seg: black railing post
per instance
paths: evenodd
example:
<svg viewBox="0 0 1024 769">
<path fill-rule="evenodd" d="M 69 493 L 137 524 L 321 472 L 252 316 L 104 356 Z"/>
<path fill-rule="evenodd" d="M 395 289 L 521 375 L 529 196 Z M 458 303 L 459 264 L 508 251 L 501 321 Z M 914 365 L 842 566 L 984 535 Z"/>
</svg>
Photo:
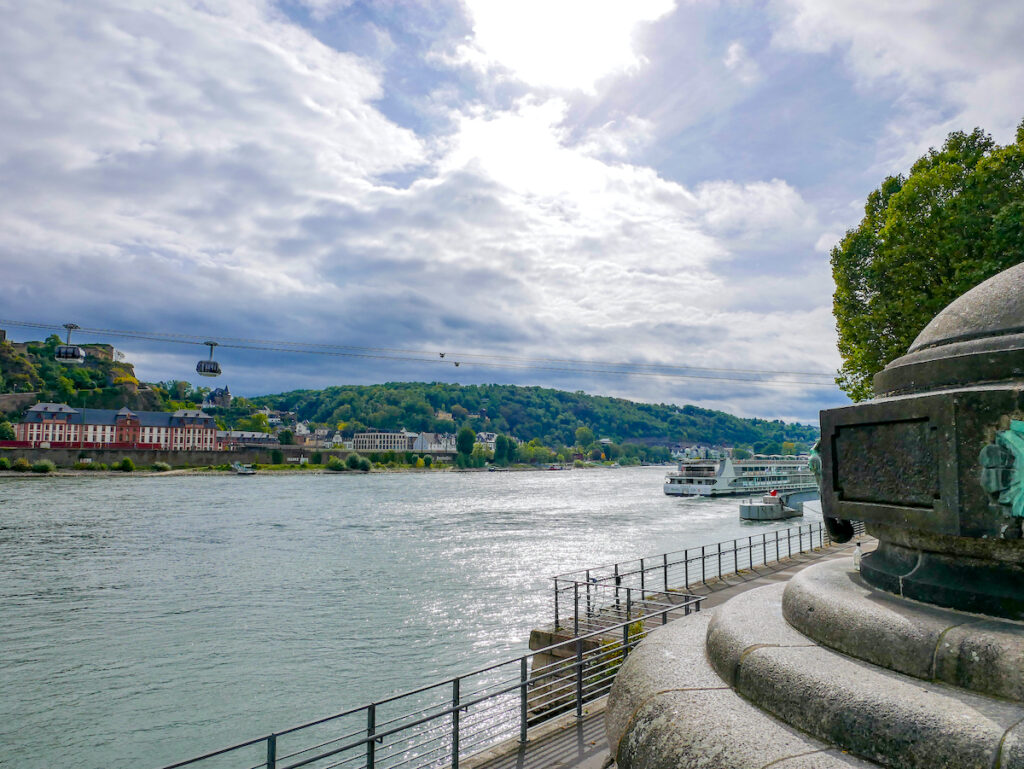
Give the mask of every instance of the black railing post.
<svg viewBox="0 0 1024 769">
<path fill-rule="evenodd" d="M 266 765 L 267 769 L 276 769 L 276 734 L 271 733 L 267 738 L 267 756 Z"/>
<path fill-rule="evenodd" d="M 367 764 L 367 769 L 374 769 L 375 763 L 375 704 L 371 703 L 367 709 L 367 741 L 366 746 Z"/>
<path fill-rule="evenodd" d="M 527 743 L 528 716 L 528 668 L 527 657 L 521 658 L 520 683 L 520 743 Z"/>
<path fill-rule="evenodd" d="M 643 599 L 645 590 L 645 563 L 644 558 L 640 558 L 640 580 L 641 600 Z"/>
<path fill-rule="evenodd" d="M 589 569 L 585 573 L 586 580 L 587 608 L 587 615 L 588 619 L 592 617 L 593 613 L 592 609 L 591 588 L 591 573 Z"/>
<path fill-rule="evenodd" d="M 556 576 L 554 579 L 554 629 L 557 631 L 559 627 L 559 598 L 558 579 Z"/>
<path fill-rule="evenodd" d="M 748 566 L 750 570 L 753 570 L 753 554 L 752 536 L 748 536 Z"/>
<path fill-rule="evenodd" d="M 614 566 L 615 599 L 616 610 L 618 610 L 620 606 L 620 594 L 619 590 L 621 582 L 621 578 L 619 572 L 619 565 L 617 562 Z"/>
<path fill-rule="evenodd" d="M 579 582 L 575 580 L 574 585 L 574 636 L 579 636 Z"/>
<path fill-rule="evenodd" d="M 705 550 L 705 546 L 701 546 L 701 579 L 702 583 L 706 586 L 705 562 L 706 562 Z"/>
<path fill-rule="evenodd" d="M 583 640 L 577 637 L 576 642 L 576 665 L 577 669 L 576 684 L 576 715 L 578 719 L 582 719 L 583 715 Z"/>
<path fill-rule="evenodd" d="M 459 740 L 460 736 L 459 729 L 460 703 L 460 678 L 453 679 L 452 700 L 452 726 L 453 730 L 452 735 L 452 758 L 451 763 L 452 769 L 458 769 L 459 763 Z"/>
<path fill-rule="evenodd" d="M 688 591 L 689 585 L 689 565 L 688 548 L 684 552 L 684 582 L 685 586 L 684 589 Z"/>
<path fill-rule="evenodd" d="M 776 558 L 776 562 L 780 561 L 779 536 L 778 530 L 775 530 L 775 542 Z"/>
<path fill-rule="evenodd" d="M 738 573 L 740 571 L 739 567 L 738 558 L 738 540 L 734 538 L 733 543 L 734 567 L 734 573 Z"/>
<path fill-rule="evenodd" d="M 722 577 L 722 557 L 721 542 L 717 542 L 717 555 L 718 577 L 720 581 Z"/>
<path fill-rule="evenodd" d="M 791 536 L 792 532 L 791 528 L 787 528 L 787 545 L 788 557 L 791 558 L 792 554 L 792 549 Z"/>
<path fill-rule="evenodd" d="M 669 588 L 668 563 L 668 552 L 663 555 L 663 574 L 664 590 L 667 596 Z M 685 559 L 685 553 L 684 555 L 684 561 Z"/>
</svg>

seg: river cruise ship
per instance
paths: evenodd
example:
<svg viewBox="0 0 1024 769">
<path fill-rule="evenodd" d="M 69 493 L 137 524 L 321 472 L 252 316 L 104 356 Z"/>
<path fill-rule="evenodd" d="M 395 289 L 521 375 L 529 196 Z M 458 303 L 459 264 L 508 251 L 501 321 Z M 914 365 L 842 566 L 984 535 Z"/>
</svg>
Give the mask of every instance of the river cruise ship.
<svg viewBox="0 0 1024 769">
<path fill-rule="evenodd" d="M 663 490 L 667 495 L 699 496 L 757 495 L 774 490 L 781 492 L 812 490 L 818 488 L 806 456 L 792 457 L 766 457 L 741 460 L 726 458 L 719 460 L 685 460 L 680 463 L 678 471 L 667 473 Z"/>
</svg>

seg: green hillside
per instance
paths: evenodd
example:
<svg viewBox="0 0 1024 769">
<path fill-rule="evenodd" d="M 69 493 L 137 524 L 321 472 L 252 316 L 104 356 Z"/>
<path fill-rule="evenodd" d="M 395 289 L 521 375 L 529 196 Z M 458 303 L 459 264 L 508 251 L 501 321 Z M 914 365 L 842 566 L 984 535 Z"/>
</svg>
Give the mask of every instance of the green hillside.
<svg viewBox="0 0 1024 769">
<path fill-rule="evenodd" d="M 296 412 L 299 418 L 351 431 L 366 427 L 423 431 L 451 432 L 466 423 L 475 430 L 510 434 L 523 440 L 538 438 L 547 446 L 574 445 L 576 429 L 583 426 L 591 429 L 598 438 L 651 445 L 672 445 L 678 443 L 757 446 L 787 441 L 809 445 L 818 437 L 819 427 L 758 419 L 744 419 L 722 412 L 697 407 L 640 403 L 621 399 L 541 388 L 506 385 L 461 385 L 441 383 L 389 383 L 380 385 L 331 387 L 320 391 L 302 390 L 250 399 L 256 404 Z M 454 414 L 452 420 L 436 418 L 438 410 Z"/>
<path fill-rule="evenodd" d="M 107 345 L 80 345 L 87 351 L 87 358 L 82 364 L 69 366 L 54 361 L 54 353 L 61 340 L 54 334 L 44 341 L 19 344 L 6 341 L 0 342 L 0 394 L 19 393 L 36 393 L 35 400 L 67 403 L 75 407 L 106 408 L 120 408 L 124 406 L 138 410 L 163 410 L 165 406 L 163 394 L 137 382 L 131 363 L 112 360 L 113 350 Z M 22 409 L 8 409 L 9 416 L 16 418 Z"/>
</svg>

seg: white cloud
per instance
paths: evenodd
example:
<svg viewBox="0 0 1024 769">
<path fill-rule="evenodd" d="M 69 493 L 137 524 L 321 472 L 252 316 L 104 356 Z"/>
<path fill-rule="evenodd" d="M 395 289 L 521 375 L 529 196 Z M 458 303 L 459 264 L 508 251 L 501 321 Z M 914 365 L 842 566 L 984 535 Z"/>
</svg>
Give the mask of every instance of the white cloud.
<svg viewBox="0 0 1024 769">
<path fill-rule="evenodd" d="M 515 77 L 532 85 L 561 89 L 592 91 L 598 80 L 610 74 L 633 71 L 643 66 L 645 60 L 633 48 L 633 33 L 639 23 L 653 21 L 669 13 L 675 6 L 674 0 L 635 0 L 627 3 L 616 0 L 522 0 L 514 3 L 494 2 L 490 0 L 465 0 L 473 22 L 473 36 L 457 49 L 455 60 L 484 69 L 495 66 L 505 68 Z"/>
<path fill-rule="evenodd" d="M 524 98 L 508 109 L 464 107 L 451 114 L 452 135 L 427 141 L 387 118 L 374 104 L 384 93 L 377 69 L 355 56 L 337 53 L 263 6 L 226 3 L 216 9 L 167 1 L 139 8 L 111 3 L 18 8 L 0 29 L 0 108 L 10 118 L 0 125 L 0 177 L 9 201 L 0 211 L 0 267 L 5 283 L 5 312 L 32 319 L 75 320 L 83 325 L 216 333 L 434 349 L 469 348 L 526 355 L 756 367 L 787 363 L 808 368 L 807 352 L 832 345 L 831 327 L 799 328 L 791 309 L 767 308 L 755 322 L 761 287 L 756 280 L 725 286 L 719 268 L 740 250 L 788 240 L 812 242 L 813 214 L 796 190 L 784 181 L 709 182 L 691 190 L 629 160 L 651 135 L 650 124 L 627 115 L 577 138 L 570 129 L 567 104 L 561 99 Z M 718 385 L 705 396 L 754 414 L 763 391 L 747 388 L 736 402 Z M 383 179 L 396 171 L 411 178 L 398 188 Z M 59 307 L 48 301 L 55 279 L 62 285 Z M 142 377 L 163 378 L 184 373 L 139 370 Z M 167 356 L 151 354 L 140 361 L 166 367 Z M 637 397 L 651 382 L 629 382 Z"/>
<path fill-rule="evenodd" d="M 745 84 L 749 85 L 758 81 L 761 76 L 760 69 L 757 64 L 750 56 L 742 42 L 734 40 L 728 47 L 723 62 L 728 70 L 734 73 L 739 80 Z"/>
<path fill-rule="evenodd" d="M 775 0 L 779 22 L 773 40 L 779 47 L 817 53 L 839 50 L 863 90 L 878 90 L 893 97 L 897 108 L 880 147 L 883 164 L 908 164 L 929 146 L 940 144 L 948 132 L 981 126 L 1003 142 L 1011 140 L 1014 129 L 1024 115 L 1024 60 L 1021 56 L 1021 41 L 1024 37 L 1024 17 L 1018 0 L 966 3 L 955 0 L 936 0 L 893 3 L 882 0 L 840 0 L 824 3 L 813 0 Z"/>
</svg>

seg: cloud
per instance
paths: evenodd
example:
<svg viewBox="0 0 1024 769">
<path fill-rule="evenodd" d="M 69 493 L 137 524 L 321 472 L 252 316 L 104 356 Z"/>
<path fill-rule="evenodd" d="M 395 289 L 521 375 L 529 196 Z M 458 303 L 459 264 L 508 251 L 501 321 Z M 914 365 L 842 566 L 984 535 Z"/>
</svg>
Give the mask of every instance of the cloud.
<svg viewBox="0 0 1024 769">
<path fill-rule="evenodd" d="M 728 70 L 734 73 L 739 80 L 745 84 L 749 85 L 757 82 L 761 76 L 760 70 L 756 62 L 751 58 L 742 42 L 733 40 L 728 47 L 723 62 Z"/>
<path fill-rule="evenodd" d="M 1013 131 L 1024 115 L 1024 61 L 1020 54 L 1020 42 L 1024 35 L 1024 17 L 1016 0 L 996 0 L 984 3 L 964 3 L 951 0 L 894 4 L 880 0 L 840 0 L 824 3 L 808 0 L 778 0 L 774 3 L 778 21 L 773 40 L 777 48 L 822 54 L 836 51 L 841 55 L 862 91 L 876 90 L 894 100 L 896 107 L 880 145 L 882 160 L 888 164 L 910 162 L 930 146 L 940 144 L 948 132 L 982 126 L 1004 142 L 1012 139 Z"/>
<path fill-rule="evenodd" d="M 513 77 L 535 86 L 558 89 L 592 91 L 600 78 L 616 73 L 636 71 L 644 65 L 644 58 L 633 49 L 633 29 L 640 23 L 653 21 L 674 10 L 674 0 L 635 0 L 626 4 L 615 0 L 561 0 L 557 2 L 542 0 L 521 0 L 515 3 L 497 3 L 484 0 L 465 0 L 473 22 L 473 36 L 457 48 L 451 61 L 467 64 L 483 71 L 496 67 L 506 70 Z"/>
<path fill-rule="evenodd" d="M 767 284 L 752 267 L 741 280 L 722 268 L 747 256 L 812 248 L 817 227 L 814 212 L 796 188 L 783 180 L 718 180 L 688 187 L 635 160 L 656 134 L 651 121 L 626 113 L 580 131 L 568 97 L 524 96 L 502 105 L 466 98 L 445 113 L 446 133 L 418 134 L 383 112 L 387 75 L 373 62 L 332 49 L 267 5 L 224 2 L 220 5 L 153 2 L 143 8 L 111 2 L 17 7 L 0 32 L 0 109 L 11 118 L 0 125 L 0 177 L 9 201 L 0 211 L 0 266 L 5 278 L 5 313 L 17 318 L 78 322 L 82 325 L 437 350 L 453 349 L 535 356 L 719 366 L 821 369 L 834 345 L 832 329 L 805 302 L 780 296 L 822 286 L 819 270 L 804 282 Z M 450 371 L 358 360 L 277 361 L 224 351 L 236 364 L 230 385 L 239 393 L 388 378 L 443 378 Z M 748 386 L 699 383 L 675 387 L 652 379 L 599 377 L 584 383 L 554 372 L 479 371 L 467 365 L 458 376 L 555 384 L 651 398 L 668 392 L 749 414 L 797 413 L 783 399 Z M 200 352 L 156 351 L 133 343 L 143 379 L 187 376 Z M 616 33 L 629 45 L 628 25 L 671 5 L 639 6 Z M 602 67 L 633 66 L 634 59 L 611 57 Z M 609 71 L 592 63 L 581 84 Z"/>
</svg>

